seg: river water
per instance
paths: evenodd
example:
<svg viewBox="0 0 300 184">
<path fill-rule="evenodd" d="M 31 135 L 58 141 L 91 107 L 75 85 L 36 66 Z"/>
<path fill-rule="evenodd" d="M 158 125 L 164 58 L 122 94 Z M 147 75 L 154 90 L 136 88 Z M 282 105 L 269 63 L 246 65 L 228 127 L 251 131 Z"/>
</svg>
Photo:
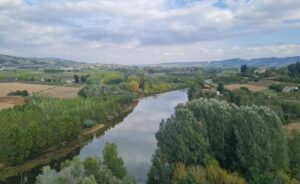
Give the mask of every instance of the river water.
<svg viewBox="0 0 300 184">
<path fill-rule="evenodd" d="M 151 159 L 157 146 L 156 145 L 155 133 L 158 131 L 161 120 L 170 117 L 174 112 L 176 105 L 188 101 L 186 91 L 179 90 L 177 91 L 173 91 L 141 99 L 132 112 L 119 123 L 106 131 L 99 135 L 96 135 L 80 148 L 76 149 L 63 158 L 51 162 L 50 165 L 58 170 L 58 168 L 61 162 L 74 156 L 78 156 L 83 159 L 89 156 L 101 156 L 102 151 L 106 142 L 109 142 L 117 144 L 119 153 L 123 160 L 130 174 L 133 175 L 138 183 L 145 183 L 147 178 L 147 174 L 151 166 Z M 40 172 L 41 166 L 24 173 L 18 176 L 9 178 L 6 183 L 18 183 L 25 178 L 25 183 L 34 183 L 35 178 Z"/>
</svg>

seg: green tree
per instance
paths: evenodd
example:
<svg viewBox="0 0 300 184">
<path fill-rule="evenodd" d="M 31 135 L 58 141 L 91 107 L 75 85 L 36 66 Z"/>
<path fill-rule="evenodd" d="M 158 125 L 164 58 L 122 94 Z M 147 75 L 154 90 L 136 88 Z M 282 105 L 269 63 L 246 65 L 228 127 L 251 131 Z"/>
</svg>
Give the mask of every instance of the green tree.
<svg viewBox="0 0 300 184">
<path fill-rule="evenodd" d="M 79 83 L 80 82 L 80 78 L 76 73 L 74 76 L 74 81 L 75 83 Z"/>
<path fill-rule="evenodd" d="M 246 65 L 241 65 L 240 71 L 242 74 L 246 74 L 248 71 L 248 66 Z"/>
<path fill-rule="evenodd" d="M 103 163 L 112 171 L 113 175 L 119 178 L 124 178 L 127 174 L 126 168 L 124 166 L 123 160 L 118 156 L 117 145 L 113 143 L 106 143 L 105 147 L 103 151 Z"/>
<path fill-rule="evenodd" d="M 292 175 L 300 181 L 300 132 L 297 132 L 295 129 L 291 134 L 288 141 L 289 150 L 290 164 L 291 171 Z"/>
<path fill-rule="evenodd" d="M 189 100 L 195 99 L 198 98 L 203 97 L 204 80 L 204 78 L 202 74 L 199 74 L 190 82 L 188 90 L 188 96 Z"/>
<path fill-rule="evenodd" d="M 96 158 L 92 157 L 87 157 L 89 158 L 86 158 L 84 162 L 83 162 L 85 170 L 85 175 L 88 176 L 94 175 L 95 176 L 97 175 L 97 171 L 98 173 L 100 169 L 100 160 L 99 162 Z"/>
<path fill-rule="evenodd" d="M 217 89 L 222 95 L 224 93 L 225 89 L 224 84 L 222 83 L 218 83 Z"/>
<path fill-rule="evenodd" d="M 282 128 L 282 123 L 276 114 L 266 107 L 250 106 L 238 106 L 214 99 L 208 99 L 200 98 L 191 101 L 184 105 L 179 105 L 176 109 L 175 114 L 165 121 L 162 122 L 159 130 L 156 135 L 158 148 L 153 158 L 153 165 L 149 173 L 148 183 L 170 183 L 174 169 L 176 169 L 176 164 L 179 162 L 185 165 L 199 165 L 206 166 L 206 170 L 209 171 L 208 165 L 211 157 L 216 159 L 224 169 L 235 171 L 250 180 L 251 177 L 256 175 L 256 171 L 263 173 L 270 173 L 275 176 L 278 173 L 283 173 L 282 177 L 278 177 L 275 181 L 289 181 L 285 174 L 288 169 L 287 143 Z M 245 183 L 244 180 L 240 180 L 234 173 L 233 177 L 223 170 L 214 165 L 211 169 L 216 171 L 206 173 L 214 183 Z M 181 177 L 182 181 L 188 181 L 185 177 Z"/>
</svg>

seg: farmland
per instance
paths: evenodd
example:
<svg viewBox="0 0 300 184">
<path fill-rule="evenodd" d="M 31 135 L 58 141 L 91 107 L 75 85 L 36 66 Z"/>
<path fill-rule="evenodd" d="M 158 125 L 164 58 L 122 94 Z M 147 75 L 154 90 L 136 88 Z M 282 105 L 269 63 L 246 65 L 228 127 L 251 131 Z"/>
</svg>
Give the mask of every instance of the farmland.
<svg viewBox="0 0 300 184">
<path fill-rule="evenodd" d="M 267 87 L 263 86 L 261 86 L 253 84 L 229 84 L 231 85 L 226 85 L 225 87 L 230 90 L 240 89 L 242 87 L 246 87 L 251 91 L 262 91 L 268 89 Z"/>
<path fill-rule="evenodd" d="M 15 97 L 9 96 L 11 97 L 0 97 L 0 110 L 7 108 L 8 108 L 12 107 L 16 105 L 20 105 L 24 103 L 24 98 L 22 97 Z"/>
<path fill-rule="evenodd" d="M 23 97 L 15 96 L 7 96 L 8 93 L 13 91 L 22 90 L 27 90 L 31 96 L 34 93 L 46 96 L 61 98 L 65 98 L 67 99 L 76 97 L 78 92 L 81 89 L 78 87 L 67 87 L 59 86 L 45 85 L 35 84 L 15 83 L 0 83 L 0 109 L 3 109 L 15 106 L 15 105 L 19 105 L 23 104 L 25 100 Z"/>
<path fill-rule="evenodd" d="M 0 97 L 7 96 L 8 93 L 12 91 L 23 90 L 27 90 L 30 94 L 46 90 L 53 88 L 55 86 L 45 85 L 30 84 L 16 83 L 0 83 Z"/>
</svg>

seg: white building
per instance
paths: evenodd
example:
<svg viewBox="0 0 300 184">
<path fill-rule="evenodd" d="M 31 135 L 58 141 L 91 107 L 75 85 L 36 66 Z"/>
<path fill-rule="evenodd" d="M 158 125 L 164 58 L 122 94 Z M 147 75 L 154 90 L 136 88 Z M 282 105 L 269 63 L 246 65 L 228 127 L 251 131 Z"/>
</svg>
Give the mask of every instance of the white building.
<svg viewBox="0 0 300 184">
<path fill-rule="evenodd" d="M 283 88 L 283 92 L 287 93 L 297 91 L 300 89 L 296 86 L 286 86 Z"/>
</svg>

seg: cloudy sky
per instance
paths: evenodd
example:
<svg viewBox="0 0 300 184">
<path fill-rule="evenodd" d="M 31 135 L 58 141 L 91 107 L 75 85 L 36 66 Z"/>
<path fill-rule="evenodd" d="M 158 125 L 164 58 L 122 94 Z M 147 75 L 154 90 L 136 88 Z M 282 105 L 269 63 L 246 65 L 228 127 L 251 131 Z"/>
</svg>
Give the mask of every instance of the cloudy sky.
<svg viewBox="0 0 300 184">
<path fill-rule="evenodd" d="M 201 61 L 225 59 L 238 57 L 247 58 L 300 55 L 300 0 L 0 0 L 0 53 L 20 56 L 35 57 L 58 57 L 88 62 L 132 64 L 171 62 L 178 61 Z"/>
</svg>

